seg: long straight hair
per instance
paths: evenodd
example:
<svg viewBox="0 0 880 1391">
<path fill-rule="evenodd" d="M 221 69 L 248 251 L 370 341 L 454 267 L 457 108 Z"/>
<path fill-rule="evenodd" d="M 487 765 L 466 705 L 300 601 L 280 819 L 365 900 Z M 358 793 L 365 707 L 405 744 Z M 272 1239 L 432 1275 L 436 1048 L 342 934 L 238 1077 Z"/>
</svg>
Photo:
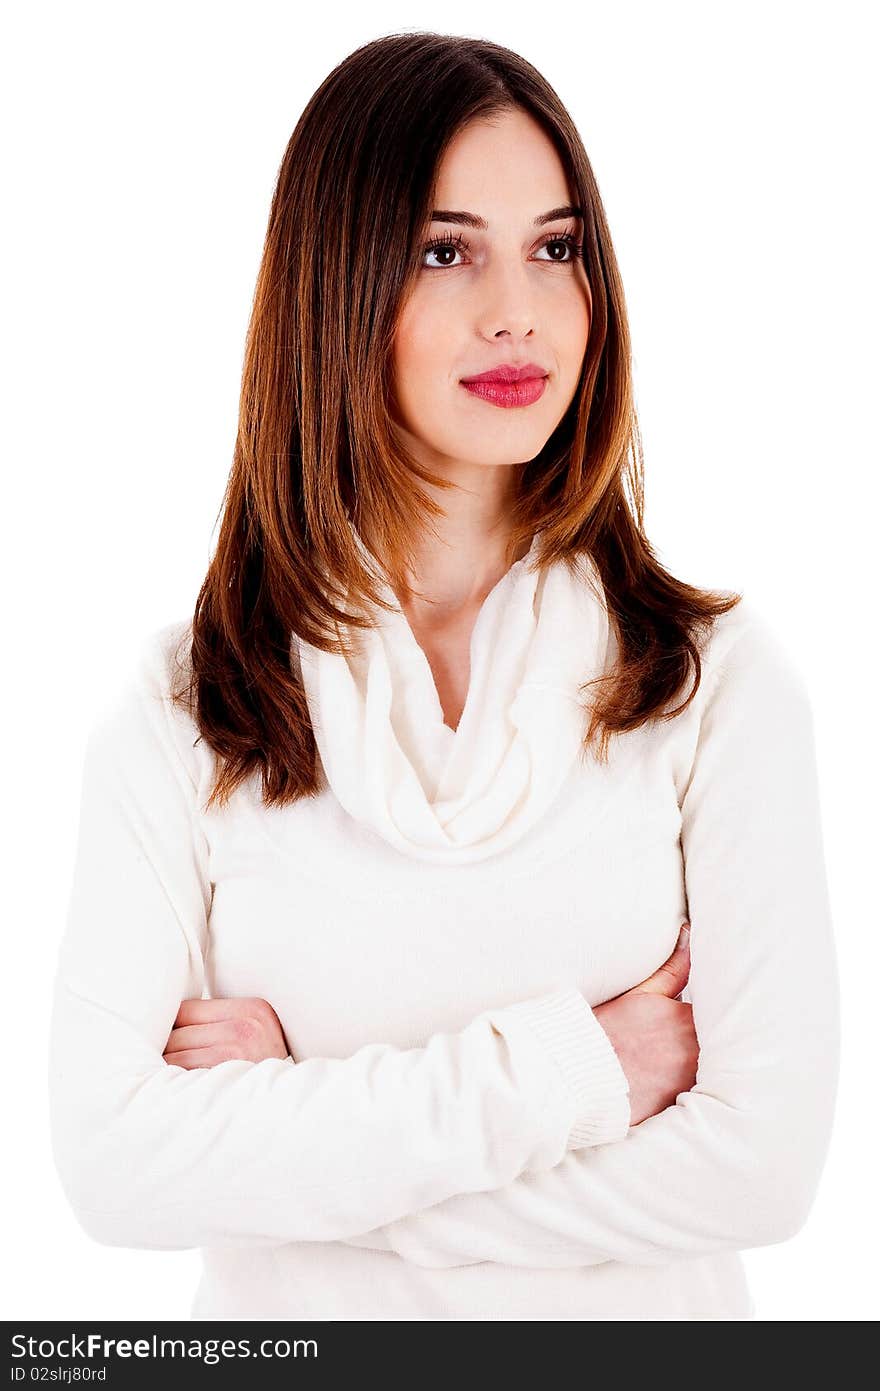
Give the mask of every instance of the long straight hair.
<svg viewBox="0 0 880 1391">
<path fill-rule="evenodd" d="M 465 123 L 518 107 L 538 121 L 555 145 L 583 215 L 583 256 L 594 310 L 579 385 L 568 411 L 539 454 L 521 468 L 510 516 L 510 562 L 541 532 L 536 564 L 573 563 L 586 552 L 598 568 L 619 649 L 614 669 L 600 676 L 585 712 L 585 743 L 605 762 L 611 736 L 681 712 L 694 697 L 701 678 L 700 648 L 717 615 L 735 607 L 742 595 L 699 590 L 673 577 L 658 561 L 643 530 L 644 467 L 633 389 L 630 338 L 622 283 L 598 187 L 580 136 L 559 97 L 538 71 L 516 52 L 484 40 L 428 33 L 386 35 L 355 50 L 328 75 L 307 104 L 286 147 L 274 190 L 245 347 L 237 436 L 216 546 L 189 627 L 183 685 L 171 694 L 187 708 L 215 755 L 216 778 L 208 805 L 224 804 L 243 780 L 259 768 L 265 805 L 282 805 L 321 791 L 320 767 L 304 688 L 291 657 L 295 636 L 327 651 L 347 652 L 356 630 L 370 625 L 370 606 L 385 606 L 378 587 L 384 577 L 404 597 L 419 535 L 443 510 L 418 483 L 449 487 L 410 456 L 394 426 L 391 366 L 395 324 L 419 273 L 439 161 Z M 384 569 L 379 579 L 366 567 L 353 527 Z M 691 676 L 691 691 L 670 709 Z"/>
</svg>

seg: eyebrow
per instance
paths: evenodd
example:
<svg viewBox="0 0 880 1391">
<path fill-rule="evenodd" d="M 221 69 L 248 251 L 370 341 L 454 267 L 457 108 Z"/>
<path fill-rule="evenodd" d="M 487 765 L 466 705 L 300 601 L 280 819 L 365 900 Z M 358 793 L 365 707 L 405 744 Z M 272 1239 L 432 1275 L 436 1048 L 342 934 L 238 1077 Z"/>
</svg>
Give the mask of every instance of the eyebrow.
<svg viewBox="0 0 880 1391">
<path fill-rule="evenodd" d="M 441 210 L 432 211 L 431 221 L 440 221 L 483 230 L 488 230 L 488 223 L 482 218 L 474 214 L 465 211 Z M 570 205 L 563 205 L 540 215 L 534 219 L 533 226 L 538 227 L 561 218 L 583 218 L 583 211 L 581 207 Z"/>
</svg>

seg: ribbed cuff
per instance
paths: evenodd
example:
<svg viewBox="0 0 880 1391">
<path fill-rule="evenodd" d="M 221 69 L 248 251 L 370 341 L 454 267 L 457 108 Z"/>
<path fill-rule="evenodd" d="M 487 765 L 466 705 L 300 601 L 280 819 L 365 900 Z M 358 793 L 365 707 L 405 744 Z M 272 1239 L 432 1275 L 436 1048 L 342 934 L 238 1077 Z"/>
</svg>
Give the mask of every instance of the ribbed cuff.
<svg viewBox="0 0 880 1391">
<path fill-rule="evenodd" d="M 572 1098 L 574 1121 L 565 1147 L 569 1150 L 621 1140 L 627 1135 L 631 1120 L 628 1080 L 609 1037 L 580 991 L 570 988 L 505 1006 L 504 1014 L 518 1019 L 540 1037 L 554 1058 Z"/>
</svg>

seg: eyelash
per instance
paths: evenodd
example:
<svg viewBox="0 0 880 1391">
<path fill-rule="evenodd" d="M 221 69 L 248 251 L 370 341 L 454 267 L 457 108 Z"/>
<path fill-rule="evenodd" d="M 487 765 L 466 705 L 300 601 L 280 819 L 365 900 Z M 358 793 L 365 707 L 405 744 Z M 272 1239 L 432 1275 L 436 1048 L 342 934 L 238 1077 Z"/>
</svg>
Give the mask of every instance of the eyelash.
<svg viewBox="0 0 880 1391">
<path fill-rule="evenodd" d="M 583 242 L 573 233 L 568 232 L 561 234 L 551 234 L 544 239 L 538 249 L 559 241 L 568 246 L 572 254 L 566 261 L 552 261 L 548 264 L 565 265 L 572 264 L 576 257 L 580 255 L 583 249 Z M 469 241 L 460 233 L 455 236 L 439 235 L 432 237 L 423 247 L 423 255 L 440 248 L 450 248 L 465 252 L 469 249 Z M 455 269 L 455 266 L 423 266 L 428 270 L 436 270 Z"/>
</svg>

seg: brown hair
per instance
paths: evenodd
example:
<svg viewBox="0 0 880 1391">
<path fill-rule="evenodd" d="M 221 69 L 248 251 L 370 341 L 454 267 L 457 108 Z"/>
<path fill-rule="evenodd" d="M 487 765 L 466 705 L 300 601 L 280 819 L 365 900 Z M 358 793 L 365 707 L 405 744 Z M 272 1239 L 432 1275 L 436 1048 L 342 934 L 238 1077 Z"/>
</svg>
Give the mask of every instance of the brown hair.
<svg viewBox="0 0 880 1391">
<path fill-rule="evenodd" d="M 620 654 L 614 669 L 600 678 L 584 739 L 606 760 L 610 736 L 686 709 L 700 684 L 700 639 L 743 596 L 699 590 L 673 577 L 657 560 L 643 530 L 643 456 L 633 397 L 630 340 L 622 284 L 598 187 L 578 132 L 556 93 L 535 68 L 516 53 L 488 41 L 430 33 L 384 35 L 356 49 L 331 72 L 309 100 L 287 145 L 276 182 L 246 341 L 237 436 L 216 548 L 198 596 L 192 623 L 186 688 L 172 694 L 187 707 L 217 758 L 217 776 L 209 803 L 223 803 L 253 770 L 260 768 L 264 803 L 278 806 L 320 791 L 318 758 L 304 689 L 290 659 L 295 635 L 324 650 L 348 651 L 346 633 L 370 625 L 362 606 L 383 603 L 352 534 L 352 522 L 401 598 L 417 535 L 442 510 L 417 483 L 451 486 L 411 459 L 393 427 L 390 361 L 396 321 L 419 269 L 438 164 L 448 143 L 467 121 L 517 107 L 531 114 L 553 140 L 584 216 L 583 257 L 592 292 L 593 314 L 579 387 L 568 411 L 539 455 L 522 467 L 511 517 L 510 560 L 525 548 L 538 528 L 541 566 L 590 554 L 601 576 Z M 692 666 L 695 679 L 687 699 L 671 711 L 664 708 L 680 692 Z"/>
</svg>

